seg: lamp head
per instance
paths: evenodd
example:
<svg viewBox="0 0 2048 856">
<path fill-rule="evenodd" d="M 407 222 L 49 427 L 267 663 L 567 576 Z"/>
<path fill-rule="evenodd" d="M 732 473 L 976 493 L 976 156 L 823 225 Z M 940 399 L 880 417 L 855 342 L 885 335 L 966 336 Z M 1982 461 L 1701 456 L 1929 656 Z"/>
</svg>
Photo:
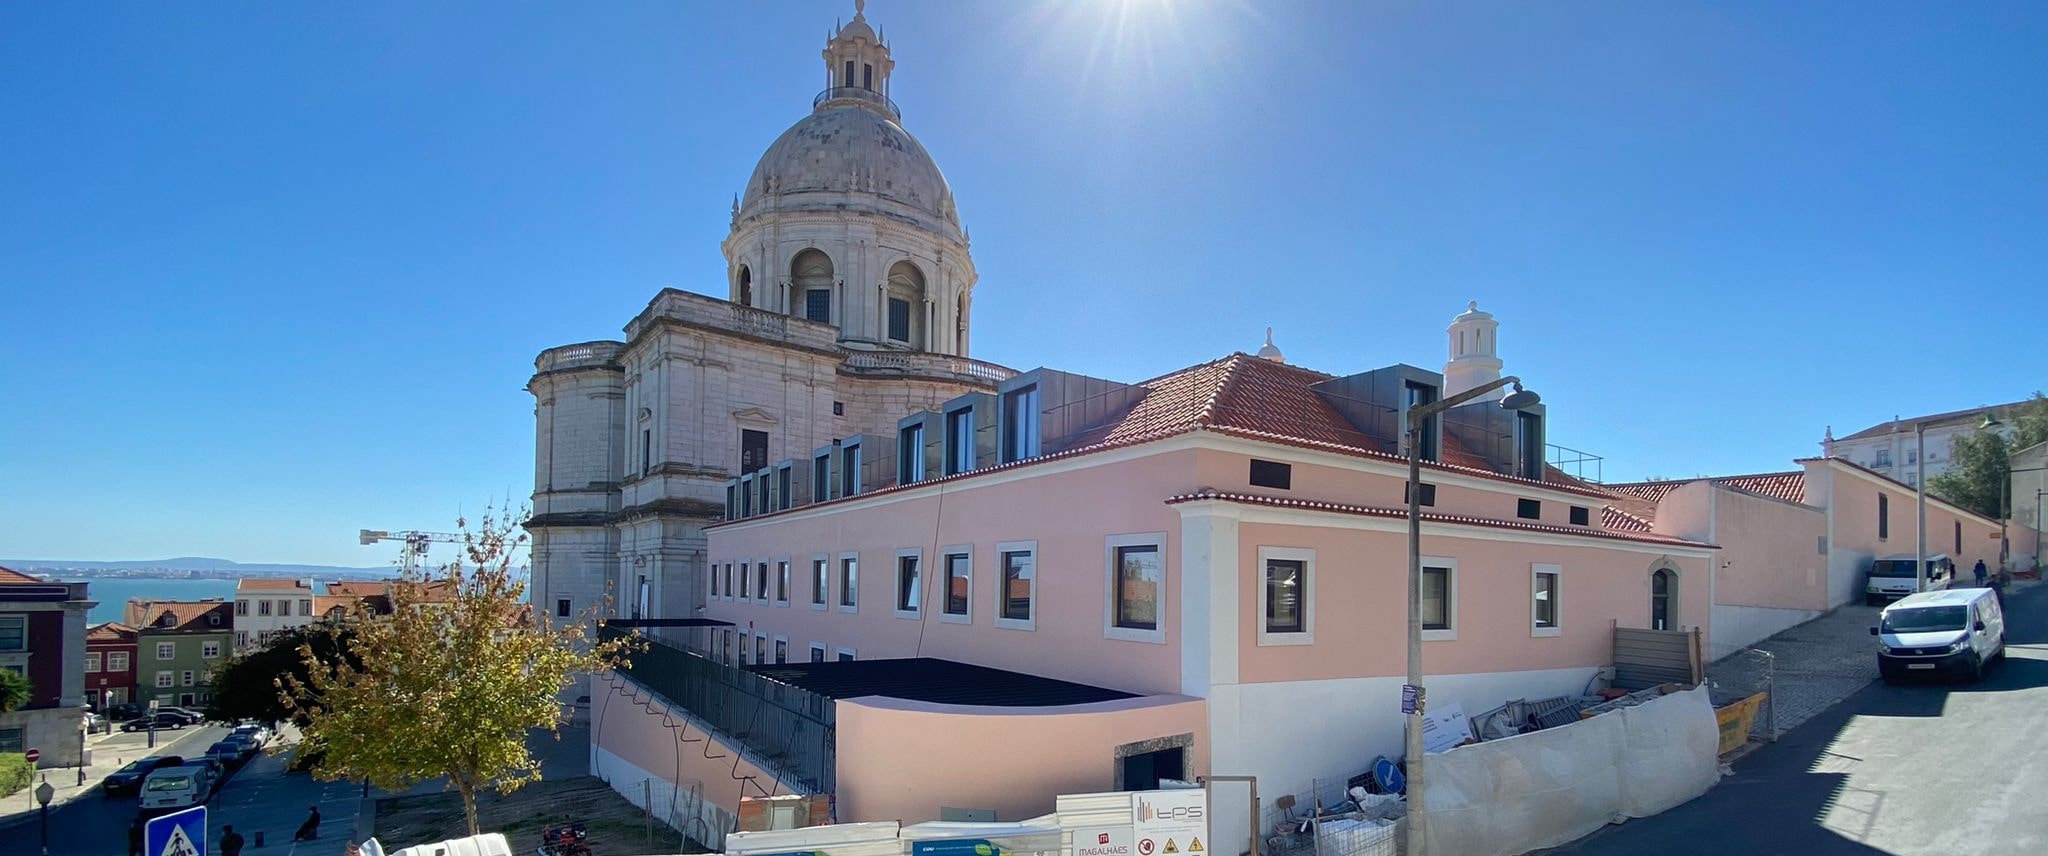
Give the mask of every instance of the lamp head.
<svg viewBox="0 0 2048 856">
<path fill-rule="evenodd" d="M 1500 400 L 1499 404 L 1503 409 L 1520 410 L 1538 404 L 1541 396 L 1532 391 L 1525 390 L 1519 381 L 1512 383 L 1512 391 L 1507 394 Z"/>
<path fill-rule="evenodd" d="M 1987 412 L 1983 420 L 1979 426 L 1979 430 L 1987 430 L 2002 427 L 2003 423 L 1992 413 Z"/>
</svg>

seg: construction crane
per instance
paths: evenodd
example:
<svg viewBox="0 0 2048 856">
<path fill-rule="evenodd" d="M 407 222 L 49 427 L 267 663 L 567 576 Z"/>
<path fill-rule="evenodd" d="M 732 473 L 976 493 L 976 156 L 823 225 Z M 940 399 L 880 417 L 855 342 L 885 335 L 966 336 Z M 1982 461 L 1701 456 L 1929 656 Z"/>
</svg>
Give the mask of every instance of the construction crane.
<svg viewBox="0 0 2048 856">
<path fill-rule="evenodd" d="M 394 532 L 382 530 L 361 529 L 359 533 L 359 544 L 370 545 L 384 541 L 401 541 L 404 545 L 401 554 L 401 569 L 408 574 L 416 570 L 421 560 L 428 552 L 430 544 L 434 542 L 449 543 L 463 543 L 465 539 L 461 534 L 409 530 Z"/>
</svg>

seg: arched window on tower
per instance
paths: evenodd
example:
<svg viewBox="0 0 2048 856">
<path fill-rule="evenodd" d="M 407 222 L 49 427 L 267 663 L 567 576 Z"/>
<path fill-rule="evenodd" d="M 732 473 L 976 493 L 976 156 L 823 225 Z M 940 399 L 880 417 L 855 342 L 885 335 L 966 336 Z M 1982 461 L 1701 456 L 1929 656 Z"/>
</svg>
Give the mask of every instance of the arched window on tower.
<svg viewBox="0 0 2048 856">
<path fill-rule="evenodd" d="M 924 329 L 925 278 L 917 266 L 906 260 L 891 265 L 888 276 L 885 334 L 888 340 L 921 349 L 925 348 Z"/>
<path fill-rule="evenodd" d="M 741 265 L 738 271 L 736 280 L 735 301 L 742 305 L 754 306 L 750 269 L 745 265 Z"/>
<path fill-rule="evenodd" d="M 793 295 L 800 306 L 802 318 L 823 323 L 832 323 L 832 302 L 833 264 L 827 255 L 814 248 L 799 252 L 792 261 L 790 271 Z M 793 314 L 797 307 L 792 306 Z"/>
</svg>

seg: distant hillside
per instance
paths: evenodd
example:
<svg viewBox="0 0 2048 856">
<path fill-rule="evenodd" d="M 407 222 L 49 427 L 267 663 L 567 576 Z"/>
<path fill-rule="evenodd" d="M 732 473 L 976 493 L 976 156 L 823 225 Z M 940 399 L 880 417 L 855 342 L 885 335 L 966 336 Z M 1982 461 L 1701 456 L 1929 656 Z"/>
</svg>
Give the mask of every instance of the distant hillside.
<svg viewBox="0 0 2048 856">
<path fill-rule="evenodd" d="M 24 572 L 48 573 L 58 571 L 92 570 L 97 571 L 177 571 L 254 576 L 304 577 L 359 576 L 387 577 L 395 573 L 395 566 L 349 567 L 291 564 L 239 563 L 231 560 L 205 557 L 179 557 L 159 560 L 104 561 L 0 559 L 0 565 Z"/>
</svg>

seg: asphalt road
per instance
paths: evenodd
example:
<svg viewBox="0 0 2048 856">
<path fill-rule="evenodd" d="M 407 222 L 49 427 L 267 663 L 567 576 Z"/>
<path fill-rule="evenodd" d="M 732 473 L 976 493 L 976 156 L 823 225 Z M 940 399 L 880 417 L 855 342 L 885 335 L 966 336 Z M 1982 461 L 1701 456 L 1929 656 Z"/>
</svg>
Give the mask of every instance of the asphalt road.
<svg viewBox="0 0 2048 856">
<path fill-rule="evenodd" d="M 283 757 L 260 755 L 238 770 L 231 771 L 224 787 L 209 802 L 209 854 L 217 854 L 222 825 L 233 824 L 246 838 L 244 856 L 340 856 L 346 845 L 360 798 L 360 784 L 316 782 L 304 773 L 285 774 Z M 128 829 L 137 812 L 136 796 L 101 797 L 93 794 L 52 809 L 49 814 L 50 856 L 127 856 Z M 176 740 L 160 743 L 156 754 L 200 755 L 228 730 L 216 725 L 180 731 Z M 33 821 L 0 832 L 0 854 L 12 856 L 38 853 L 38 828 Z M 324 816 L 319 841 L 293 845 L 291 836 L 312 805 L 319 805 Z M 265 847 L 255 848 L 255 831 L 266 832 Z"/>
<path fill-rule="evenodd" d="M 1738 763 L 1733 773 L 1702 797 L 1661 815 L 1606 828 L 1578 842 L 1548 851 L 1555 855 L 1656 853 L 1660 856 L 1812 856 L 2048 854 L 2048 586 L 2036 586 L 2008 600 L 2008 658 L 1978 683 L 1953 682 L 1900 686 L 1875 683 Z"/>
</svg>

